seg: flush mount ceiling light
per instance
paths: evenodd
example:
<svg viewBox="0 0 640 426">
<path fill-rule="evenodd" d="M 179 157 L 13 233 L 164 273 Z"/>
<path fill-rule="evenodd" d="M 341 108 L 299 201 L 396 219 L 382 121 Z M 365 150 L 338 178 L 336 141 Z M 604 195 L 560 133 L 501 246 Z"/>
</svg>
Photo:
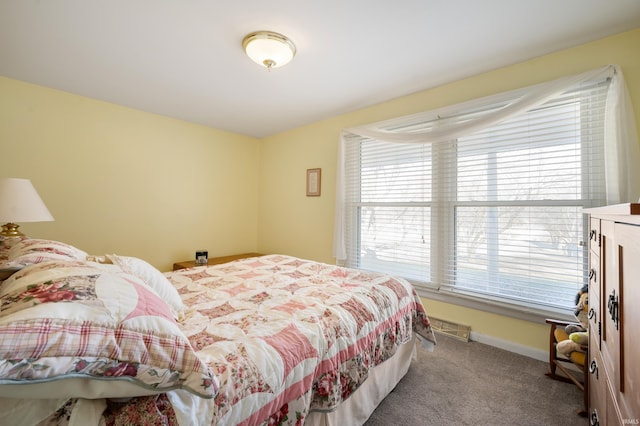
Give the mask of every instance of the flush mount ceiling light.
<svg viewBox="0 0 640 426">
<path fill-rule="evenodd" d="M 267 68 L 268 70 L 285 65 L 292 60 L 296 52 L 296 48 L 293 42 L 285 36 L 281 34 L 269 31 L 257 31 L 247 35 L 243 40 L 243 47 L 247 55 L 255 62 Z"/>
</svg>

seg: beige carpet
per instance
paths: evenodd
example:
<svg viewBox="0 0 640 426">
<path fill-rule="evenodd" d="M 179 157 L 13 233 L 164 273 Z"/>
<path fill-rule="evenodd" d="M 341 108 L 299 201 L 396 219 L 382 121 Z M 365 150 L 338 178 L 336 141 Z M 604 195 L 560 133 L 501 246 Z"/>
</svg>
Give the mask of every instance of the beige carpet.
<svg viewBox="0 0 640 426">
<path fill-rule="evenodd" d="M 418 359 L 414 361 L 408 373 L 389 396 L 382 403 L 367 421 L 366 426 L 417 425 L 479 425 L 483 426 L 516 425 L 551 425 L 583 426 L 588 425 L 588 420 L 574 412 L 582 406 L 582 394 L 574 385 L 552 380 L 544 375 L 547 370 L 547 363 L 475 342 L 461 342 L 445 335 L 437 334 L 438 344 L 433 353 L 418 348 Z"/>
</svg>

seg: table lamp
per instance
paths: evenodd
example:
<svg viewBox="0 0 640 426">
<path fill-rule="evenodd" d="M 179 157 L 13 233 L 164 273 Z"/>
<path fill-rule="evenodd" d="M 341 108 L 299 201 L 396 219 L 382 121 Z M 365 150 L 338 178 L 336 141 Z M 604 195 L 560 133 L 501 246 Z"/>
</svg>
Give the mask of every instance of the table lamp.
<svg viewBox="0 0 640 426">
<path fill-rule="evenodd" d="M 0 236 L 7 238 L 13 238 L 25 236 L 18 230 L 19 226 L 15 222 L 34 222 L 53 221 L 54 219 L 35 189 L 30 180 L 18 178 L 0 178 L 0 223 L 7 222 L 2 226 L 2 230 Z"/>
</svg>

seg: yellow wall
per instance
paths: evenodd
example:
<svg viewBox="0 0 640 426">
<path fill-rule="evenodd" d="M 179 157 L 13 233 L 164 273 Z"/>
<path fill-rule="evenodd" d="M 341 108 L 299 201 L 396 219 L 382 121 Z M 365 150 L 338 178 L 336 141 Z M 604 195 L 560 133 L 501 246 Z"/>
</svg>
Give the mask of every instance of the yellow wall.
<svg viewBox="0 0 640 426">
<path fill-rule="evenodd" d="M 488 312 L 468 308 L 439 301 L 422 298 L 425 309 L 429 315 L 435 318 L 444 319 L 458 324 L 470 326 L 472 334 L 477 333 L 492 340 L 486 342 L 517 352 L 521 352 L 527 355 L 537 357 L 535 350 L 548 353 L 549 327 L 540 323 L 508 317 Z M 533 348 L 534 351 L 528 350 L 520 351 L 521 347 Z M 472 336 L 475 340 L 478 336 Z"/>
<path fill-rule="evenodd" d="M 173 262 L 193 259 L 197 249 L 208 249 L 211 255 L 257 250 L 259 140 L 61 92 L 0 77 L 0 152 L 2 156 L 0 176 L 30 178 L 56 220 L 50 223 L 23 223 L 20 228 L 28 235 L 65 241 L 93 254 L 115 253 L 143 258 L 162 270 L 170 270 Z"/>
<path fill-rule="evenodd" d="M 260 186 L 259 249 L 265 252 L 279 252 L 334 263 L 332 255 L 332 238 L 334 218 L 335 178 L 337 147 L 340 129 L 424 111 L 518 88 L 585 71 L 613 63 L 621 66 L 635 107 L 636 121 L 640 123 L 640 28 L 632 31 L 469 78 L 312 124 L 264 139 L 262 143 Z M 548 330 L 545 325 L 506 318 L 471 309 L 426 299 L 425 306 L 437 317 L 472 326 L 472 331 L 543 350 L 547 347 Z M 305 169 L 322 167 L 322 197 L 306 197 L 304 191 Z"/>
<path fill-rule="evenodd" d="M 140 257 L 166 271 L 174 261 L 192 259 L 196 249 L 208 249 L 211 256 L 249 251 L 289 254 L 331 263 L 338 133 L 343 128 L 437 108 L 613 63 L 621 64 L 636 110 L 637 120 L 640 124 L 640 29 L 619 35 L 342 115 L 260 140 L 217 130 L 0 77 L 0 152 L 2 156 L 1 176 L 30 178 L 57 221 L 50 223 L 25 223 L 20 226 L 28 235 L 65 241 L 94 254 L 111 253 Z M 431 300 L 424 301 L 429 311 L 437 317 L 470 325 L 474 331 L 527 346 L 546 348 L 546 327 Z M 322 167 L 322 196 L 305 197 L 306 168 Z"/>
</svg>

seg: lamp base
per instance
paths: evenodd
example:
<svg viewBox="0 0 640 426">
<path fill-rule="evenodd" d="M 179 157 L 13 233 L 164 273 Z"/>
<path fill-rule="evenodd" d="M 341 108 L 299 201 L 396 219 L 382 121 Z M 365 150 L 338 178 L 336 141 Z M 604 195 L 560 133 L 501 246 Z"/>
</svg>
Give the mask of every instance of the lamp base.
<svg viewBox="0 0 640 426">
<path fill-rule="evenodd" d="M 7 238 L 18 238 L 26 236 L 21 232 L 19 230 L 19 225 L 14 223 L 7 223 L 3 225 L 2 226 L 2 231 L 0 232 L 0 236 Z"/>
</svg>

